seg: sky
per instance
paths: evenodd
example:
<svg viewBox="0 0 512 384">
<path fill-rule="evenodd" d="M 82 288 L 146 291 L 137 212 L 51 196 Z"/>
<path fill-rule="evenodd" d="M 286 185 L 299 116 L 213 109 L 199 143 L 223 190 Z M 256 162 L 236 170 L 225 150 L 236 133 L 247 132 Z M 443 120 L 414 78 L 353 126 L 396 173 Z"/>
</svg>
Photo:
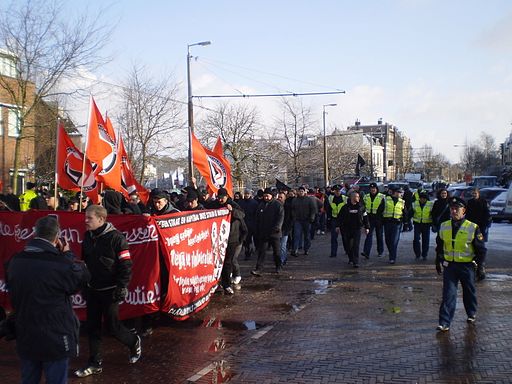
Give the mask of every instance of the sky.
<svg viewBox="0 0 512 384">
<path fill-rule="evenodd" d="M 322 132 L 322 105 L 334 103 L 338 106 L 328 108 L 327 131 L 346 128 L 358 120 L 363 124 L 374 124 L 380 119 L 395 126 L 409 138 L 414 149 L 429 145 L 453 162 L 459 161 L 464 145 L 476 142 L 482 132 L 490 133 L 499 145 L 512 133 L 512 2 L 508 0 L 455 0 L 451 1 L 409 0 L 369 0 L 353 1 L 337 0 L 179 1 L 149 0 L 143 1 L 67 0 L 68 12 L 95 14 L 100 11 L 115 27 L 104 50 L 113 60 L 90 75 L 109 84 L 123 84 L 133 64 L 144 66 L 155 77 L 171 76 L 182 86 L 180 96 L 186 103 L 186 65 L 187 45 L 208 40 L 212 45 L 192 47 L 191 81 L 194 95 L 261 94 L 288 92 L 300 93 L 345 91 L 344 95 L 302 96 L 302 103 L 312 108 L 318 132 Z M 267 130 L 279 113 L 278 98 L 221 99 L 256 106 Z M 222 100 L 194 99 L 196 120 L 201 118 L 205 108 L 213 108 Z M 98 103 L 101 109 L 111 108 L 112 100 L 104 96 Z"/>
</svg>

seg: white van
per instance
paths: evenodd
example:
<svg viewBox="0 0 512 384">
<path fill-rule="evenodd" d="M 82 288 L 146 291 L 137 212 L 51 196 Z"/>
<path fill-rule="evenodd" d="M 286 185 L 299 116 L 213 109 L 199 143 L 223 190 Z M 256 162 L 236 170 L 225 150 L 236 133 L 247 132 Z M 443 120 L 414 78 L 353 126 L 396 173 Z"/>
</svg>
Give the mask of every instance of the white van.
<svg viewBox="0 0 512 384">
<path fill-rule="evenodd" d="M 507 214 L 511 214 L 512 216 L 512 183 L 511 183 L 508 189 L 505 205 L 504 212 Z"/>
</svg>

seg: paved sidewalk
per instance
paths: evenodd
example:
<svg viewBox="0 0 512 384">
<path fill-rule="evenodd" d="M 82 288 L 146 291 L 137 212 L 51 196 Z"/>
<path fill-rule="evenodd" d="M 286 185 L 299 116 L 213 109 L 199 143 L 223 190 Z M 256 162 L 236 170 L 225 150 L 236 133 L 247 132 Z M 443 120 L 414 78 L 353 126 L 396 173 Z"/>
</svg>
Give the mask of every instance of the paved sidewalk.
<svg viewBox="0 0 512 384">
<path fill-rule="evenodd" d="M 461 299 L 450 331 L 441 335 L 435 331 L 442 282 L 435 272 L 432 249 L 429 261 L 415 261 L 412 250 L 412 233 L 403 233 L 397 264 L 391 265 L 373 255 L 368 261 L 363 258 L 359 269 L 350 268 L 345 257 L 329 258 L 329 235 L 319 236 L 314 240 L 309 256 L 291 257 L 283 273 L 278 275 L 272 272 L 270 252 L 267 261 L 268 272 L 261 278 L 249 275 L 256 260 L 242 261 L 242 289 L 232 296 L 216 294 L 208 308 L 186 322 L 163 321 L 152 336 L 143 340 L 143 357 L 139 363 L 129 366 L 127 352 L 114 341 L 106 337 L 104 344 L 104 374 L 83 379 L 69 378 L 71 383 L 256 383 L 512 383 L 512 323 L 509 318 L 512 299 L 512 258 L 508 245 L 512 236 L 503 238 L 500 244 L 490 244 L 488 279 L 478 284 L 479 310 L 476 325 L 467 325 Z M 19 383 L 18 367 L 13 343 L 0 342 L 0 383 Z M 84 364 L 87 356 L 87 338 L 81 337 L 81 356 L 70 363 L 74 370 Z"/>
</svg>

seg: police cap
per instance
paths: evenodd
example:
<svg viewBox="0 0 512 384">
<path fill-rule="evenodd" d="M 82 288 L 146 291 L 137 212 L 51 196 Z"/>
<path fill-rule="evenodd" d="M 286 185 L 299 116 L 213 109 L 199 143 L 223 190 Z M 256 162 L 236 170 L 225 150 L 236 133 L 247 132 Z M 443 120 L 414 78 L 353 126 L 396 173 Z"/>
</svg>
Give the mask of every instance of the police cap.
<svg viewBox="0 0 512 384">
<path fill-rule="evenodd" d="M 331 189 L 331 190 L 335 191 L 333 190 L 339 190 L 337 191 L 341 190 L 341 186 L 338 184 L 336 184 L 332 186 Z"/>
<path fill-rule="evenodd" d="M 369 188 L 377 188 L 378 190 L 378 187 L 376 183 L 374 182 L 373 182 L 369 184 Z"/>
<path fill-rule="evenodd" d="M 451 197 L 448 202 L 450 207 L 455 207 L 459 208 L 461 207 L 466 208 L 466 202 L 462 199 L 458 197 Z"/>
</svg>

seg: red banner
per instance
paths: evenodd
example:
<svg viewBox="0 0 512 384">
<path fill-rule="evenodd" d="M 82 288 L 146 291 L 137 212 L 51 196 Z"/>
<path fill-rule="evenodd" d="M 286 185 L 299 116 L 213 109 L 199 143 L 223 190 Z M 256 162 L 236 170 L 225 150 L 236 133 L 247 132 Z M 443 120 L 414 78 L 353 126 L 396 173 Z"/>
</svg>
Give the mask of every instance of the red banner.
<svg viewBox="0 0 512 384">
<path fill-rule="evenodd" d="M 176 319 L 183 320 L 205 307 L 208 303 L 217 286 L 221 274 L 230 227 L 229 211 L 225 209 L 212 210 L 191 212 L 154 217 L 159 229 L 161 246 L 165 251 L 165 261 L 170 272 L 168 293 L 162 304 L 162 311 L 167 312 Z"/>
<path fill-rule="evenodd" d="M 216 288 L 222 268 L 228 239 L 230 222 L 228 209 L 215 210 L 187 212 L 156 217 L 150 217 L 142 215 L 112 215 L 107 218 L 117 229 L 123 232 L 130 246 L 131 257 L 133 262 L 132 275 L 126 299 L 120 306 L 120 319 L 131 318 L 161 310 L 179 320 L 183 320 L 205 307 Z M 54 211 L 0 212 L 0 291 L 0 306 L 10 308 L 6 283 L 4 265 L 15 253 L 21 251 L 29 239 L 33 238 L 35 221 L 40 218 L 49 214 L 58 216 L 61 230 L 60 236 L 66 238 L 73 252 L 81 258 L 81 245 L 85 231 L 84 213 Z M 164 255 L 165 266 L 169 271 L 168 295 L 163 300 L 161 292 L 159 253 L 161 249 Z M 79 292 L 72 297 L 74 307 L 80 319 L 84 320 L 86 301 Z"/>
<path fill-rule="evenodd" d="M 133 263 L 133 271 L 126 299 L 120 306 L 120 318 L 124 319 L 158 311 L 160 307 L 161 296 L 158 233 L 155 223 L 152 218 L 140 215 L 111 215 L 108 219 L 117 229 L 124 233 L 130 246 L 130 250 Z M 66 238 L 73 252 L 79 257 L 81 256 L 81 245 L 85 231 L 84 214 L 80 213 L 59 211 L 31 211 L 26 213 L 16 212 L 0 212 L 0 263 L 0 306 L 10 308 L 5 281 L 4 263 L 16 253 L 22 250 L 27 242 L 34 234 L 34 225 L 37 219 L 50 214 L 58 216 L 61 229 L 60 236 Z M 82 295 L 78 293 L 72 297 L 74 307 L 80 319 L 84 319 L 86 303 Z"/>
</svg>

